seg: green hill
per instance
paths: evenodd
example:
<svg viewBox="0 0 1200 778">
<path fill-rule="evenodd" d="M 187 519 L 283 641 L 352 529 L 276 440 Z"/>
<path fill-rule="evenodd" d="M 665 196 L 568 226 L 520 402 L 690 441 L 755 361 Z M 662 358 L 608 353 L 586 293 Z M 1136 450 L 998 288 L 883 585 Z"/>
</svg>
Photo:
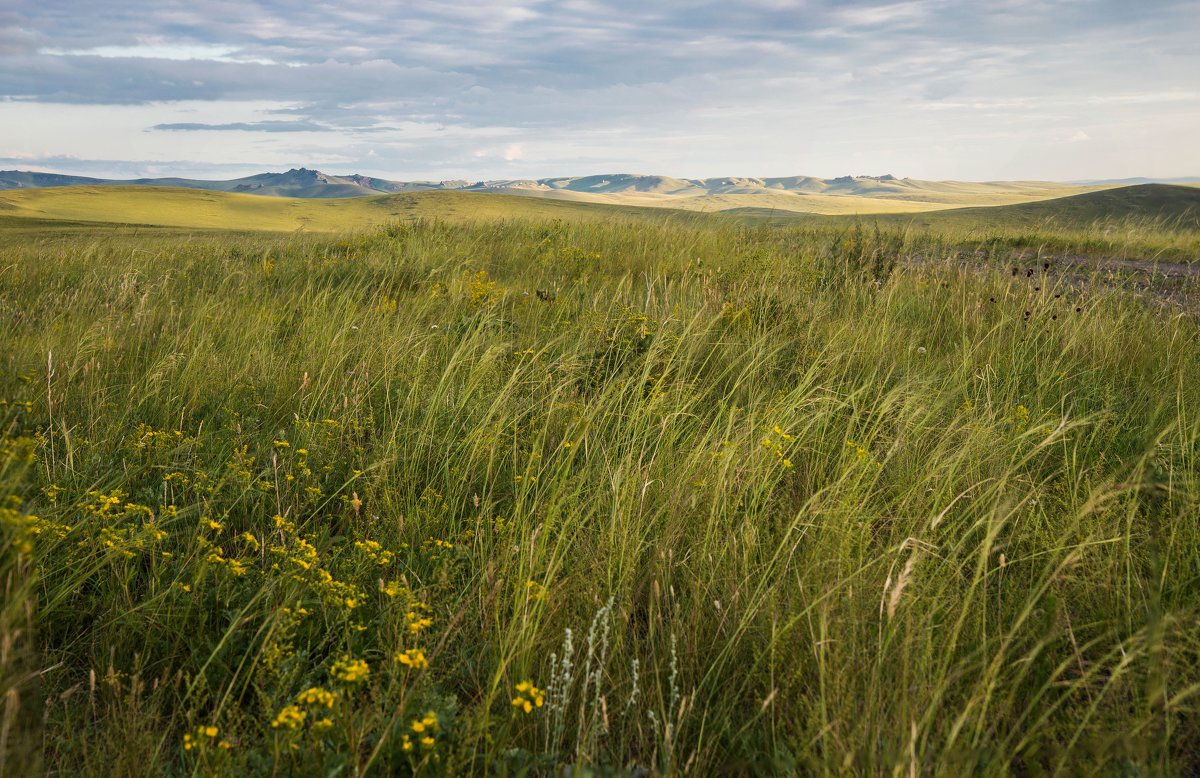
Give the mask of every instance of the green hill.
<svg viewBox="0 0 1200 778">
<path fill-rule="evenodd" d="M 735 223 L 767 226 L 838 230 L 865 222 L 895 229 L 953 237 L 958 243 L 989 244 L 998 241 L 1011 246 L 1114 257 L 1170 257 L 1190 261 L 1200 252 L 1200 187 L 1146 184 L 1015 205 L 963 208 L 921 213 L 862 213 L 858 215 L 824 215 L 788 212 L 770 208 L 742 208 L 707 214 L 688 210 L 488 193 L 439 190 L 344 198 L 290 198 L 163 187 L 80 186 L 0 191 L 0 230 L 11 237 L 40 232 L 72 233 L 127 226 L 195 230 L 199 229 L 245 232 L 331 232 L 365 230 L 391 221 L 430 218 L 452 221 L 523 219 L 603 222 L 617 220 Z"/>
<path fill-rule="evenodd" d="M 1001 206 L 962 208 L 921 214 L 915 217 L 887 217 L 891 221 L 903 221 L 931 226 L 961 226 L 985 224 L 992 226 L 1025 227 L 1056 227 L 1070 229 L 1086 228 L 1099 222 L 1148 219 L 1160 221 L 1167 227 L 1190 230 L 1200 229 L 1200 187 L 1160 184 L 1143 184 L 1080 194 L 1035 202 Z"/>
<path fill-rule="evenodd" d="M 653 209 L 522 197 L 498 194 L 434 191 L 347 198 L 288 198 L 162 187 L 78 186 L 0 191 L 0 224 L 11 228 L 73 222 L 232 230 L 332 232 L 367 228 L 393 220 L 437 217 L 454 220 L 521 218 L 599 220 L 621 217 L 656 219 L 702 217 L 669 209 Z"/>
</svg>

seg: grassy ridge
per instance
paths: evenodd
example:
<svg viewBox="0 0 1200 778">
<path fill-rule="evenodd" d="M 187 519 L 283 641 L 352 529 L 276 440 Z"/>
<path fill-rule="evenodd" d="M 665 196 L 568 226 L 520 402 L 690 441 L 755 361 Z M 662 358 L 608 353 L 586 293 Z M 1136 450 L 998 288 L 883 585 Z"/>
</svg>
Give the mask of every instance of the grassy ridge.
<svg viewBox="0 0 1200 778">
<path fill-rule="evenodd" d="M 619 216 L 658 219 L 670 218 L 675 212 L 670 209 L 642 209 L 630 206 L 588 204 L 502 195 L 439 191 L 351 198 L 310 199 L 265 197 L 254 195 L 156 187 L 67 187 L 0 192 L 0 228 L 10 219 L 51 220 L 207 229 L 286 232 L 294 231 L 337 232 L 376 228 L 391 221 L 433 217 L 455 220 L 521 218 L 603 220 Z"/>
<path fill-rule="evenodd" d="M 356 198 L 329 198 L 325 203 L 303 198 L 268 198 L 254 195 L 161 187 L 117 186 L 74 186 L 0 192 L 0 216 L 172 226 L 281 231 L 304 229 L 323 231 L 376 226 L 389 220 L 426 217 L 606 218 L 675 211 L 679 209 L 640 207 L 636 200 L 623 204 L 616 198 L 611 203 L 563 200 L 546 197 L 448 191 L 434 191 Z M 837 195 L 808 195 L 814 214 L 836 215 L 849 211 L 886 217 L 888 222 L 943 226 L 984 224 L 1026 227 L 1051 223 L 1057 227 L 1077 228 L 1101 221 L 1135 217 L 1161 219 L 1166 229 L 1200 230 L 1200 187 L 1149 184 L 1020 203 L 970 208 L 950 208 L 920 215 L 890 213 L 908 201 Z M 766 202 L 766 207 L 730 208 L 729 212 L 786 215 L 794 209 L 776 208 L 770 195 L 739 195 L 745 203 Z M 721 208 L 704 206 L 703 210 L 718 212 Z"/>
<path fill-rule="evenodd" d="M 1200 258 L 1200 187 L 1150 184 L 1111 189 L 1034 202 L 992 207 L 958 208 L 914 215 L 874 214 L 858 217 L 801 217 L 804 223 L 818 227 L 846 229 L 861 221 L 971 248 L 1005 246 L 1018 249 L 1119 258 L 1156 259 L 1193 262 Z M 795 217 L 782 217 L 771 211 L 739 209 L 738 213 L 748 220 L 783 226 L 796 223 Z"/>
<path fill-rule="evenodd" d="M 529 221 L 400 224 L 357 236 L 66 236 L 5 244 L 0 268 L 0 494 L 2 499 L 0 712 L 6 768 L 113 775 L 168 774 L 551 774 L 569 765 L 650 774 L 832 774 L 1191 773 L 1200 768 L 1196 696 L 1200 682 L 1200 357 L 1194 320 L 1159 315 L 1123 295 L 1031 278 L 903 268 L 906 255 L 954 248 L 891 232 L 758 229 L 723 223 Z"/>
</svg>

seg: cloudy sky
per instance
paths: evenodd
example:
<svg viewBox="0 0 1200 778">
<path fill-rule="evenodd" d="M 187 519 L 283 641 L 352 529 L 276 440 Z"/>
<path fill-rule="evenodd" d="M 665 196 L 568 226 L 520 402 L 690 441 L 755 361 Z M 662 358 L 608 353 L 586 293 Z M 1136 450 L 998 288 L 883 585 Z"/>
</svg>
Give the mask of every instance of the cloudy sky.
<svg viewBox="0 0 1200 778">
<path fill-rule="evenodd" d="M 3 0 L 0 4 L 0 167 L 112 176 L 173 175 L 219 178 L 304 165 L 335 173 L 359 172 L 397 179 L 505 178 L 643 171 L 677 176 L 890 174 L 936 179 L 1072 179 L 1200 175 L 1200 9 L 1196 0 L 904 0 L 893 2 L 830 0 L 426 0 L 422 2 L 249 0 L 89 0 Z"/>
</svg>

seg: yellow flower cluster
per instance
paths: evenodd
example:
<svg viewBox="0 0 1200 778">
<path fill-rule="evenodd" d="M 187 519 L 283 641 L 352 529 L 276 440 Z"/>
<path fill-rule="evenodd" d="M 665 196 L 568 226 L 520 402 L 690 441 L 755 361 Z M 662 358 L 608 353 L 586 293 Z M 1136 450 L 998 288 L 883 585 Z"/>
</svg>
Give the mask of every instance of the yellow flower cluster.
<svg viewBox="0 0 1200 778">
<path fill-rule="evenodd" d="M 414 719 L 410 726 L 412 732 L 411 736 L 407 733 L 402 736 L 401 747 L 406 753 L 413 750 L 413 737 L 425 749 L 433 748 L 436 743 L 436 736 L 440 729 L 437 714 L 433 711 L 429 711 L 420 719 Z"/>
<path fill-rule="evenodd" d="M 284 660 L 294 655 L 295 650 L 292 644 L 296 630 L 305 617 L 311 613 L 303 607 L 294 609 L 284 607 L 279 609 L 278 626 L 263 652 L 262 663 L 268 669 L 278 668 Z"/>
<path fill-rule="evenodd" d="M 183 445 L 195 443 L 195 439 L 178 430 L 156 430 L 147 424 L 139 423 L 129 442 L 131 447 L 147 451 L 162 452 L 168 452 Z"/>
<path fill-rule="evenodd" d="M 466 278 L 466 294 L 469 301 L 475 304 L 486 304 L 498 300 L 502 294 L 502 290 L 497 289 L 497 282 L 490 280 L 487 270 L 481 270 L 472 275 L 468 274 Z"/>
<path fill-rule="evenodd" d="M 375 311 L 381 314 L 386 314 L 395 313 L 398 307 L 398 301 L 384 293 L 378 300 L 375 305 Z"/>
<path fill-rule="evenodd" d="M 379 582 L 379 590 L 382 594 L 390 599 L 398 597 L 407 594 L 408 591 L 401 581 L 385 581 L 381 579 Z"/>
<path fill-rule="evenodd" d="M 336 701 L 336 694 L 321 687 L 311 687 L 298 695 L 295 704 L 289 704 L 282 709 L 271 724 L 274 729 L 299 730 L 308 721 L 312 729 L 319 732 L 329 728 L 334 724 L 328 711 L 332 710 Z"/>
<path fill-rule="evenodd" d="M 455 547 L 453 543 L 439 538 L 431 538 L 424 541 L 422 545 L 422 550 L 427 554 L 430 561 L 437 561 L 446 557 Z"/>
<path fill-rule="evenodd" d="M 126 493 L 121 490 L 116 490 L 110 494 L 105 494 L 97 490 L 87 492 L 87 500 L 82 506 L 85 512 L 95 517 L 105 519 L 112 519 L 121 516 L 124 512 L 123 506 Z"/>
<path fill-rule="evenodd" d="M 414 635 L 418 634 L 432 626 L 433 620 L 428 614 L 430 610 L 429 606 L 423 602 L 414 600 L 410 605 L 405 614 L 409 632 Z"/>
<path fill-rule="evenodd" d="M 307 717 L 307 712 L 296 705 L 286 705 L 279 713 L 271 723 L 271 727 L 277 729 L 285 729 L 294 730 L 300 728 L 303 724 Z"/>
<path fill-rule="evenodd" d="M 414 648 L 399 652 L 394 656 L 397 662 L 411 669 L 416 670 L 427 668 L 429 664 L 423 650 L 419 648 Z"/>
<path fill-rule="evenodd" d="M 223 548 L 212 543 L 199 535 L 196 539 L 198 545 L 207 551 L 205 561 L 210 564 L 226 569 L 237 578 L 245 575 L 249 568 L 243 560 L 226 556 Z"/>
<path fill-rule="evenodd" d="M 343 657 L 335 662 L 332 666 L 330 672 L 334 678 L 345 683 L 356 683 L 364 681 L 369 677 L 370 671 L 369 665 L 365 660 Z"/>
<path fill-rule="evenodd" d="M 21 466 L 33 466 L 37 460 L 38 439 L 29 436 L 9 437 L 0 437 L 0 465 Z"/>
<path fill-rule="evenodd" d="M 214 743 L 221 749 L 230 749 L 233 744 L 223 739 L 218 739 L 219 730 L 216 726 L 208 725 L 203 725 L 198 727 L 192 732 L 184 735 L 183 744 L 185 751 L 191 751 L 197 749 L 202 749 Z"/>
<path fill-rule="evenodd" d="M 856 461 L 874 466 L 877 470 L 882 468 L 882 464 L 876 461 L 870 451 L 864 446 L 852 440 L 847 440 L 846 446 L 853 451 Z"/>
<path fill-rule="evenodd" d="M 297 695 L 297 702 L 307 705 L 321 706 L 330 709 L 335 705 L 337 694 L 321 687 L 311 687 Z"/>
<path fill-rule="evenodd" d="M 268 551 L 292 570 L 292 579 L 308 585 L 328 605 L 343 607 L 351 610 L 358 607 L 364 599 L 364 594 L 354 585 L 334 579 L 331 573 L 320 567 L 320 557 L 315 547 L 305 538 L 297 535 L 297 528 L 294 523 L 278 515 L 274 517 L 274 525 L 284 540 L 283 544 L 269 546 Z M 279 562 L 272 569 L 278 569 Z"/>
<path fill-rule="evenodd" d="M 243 483 L 249 483 L 254 480 L 255 476 L 254 470 L 255 466 L 256 458 L 248 454 L 248 445 L 243 445 L 234 449 L 231 457 L 225 466 Z"/>
<path fill-rule="evenodd" d="M 515 684 L 516 694 L 511 702 L 512 706 L 527 714 L 532 713 L 534 708 L 541 708 L 544 703 L 544 693 L 529 680 Z"/>
<path fill-rule="evenodd" d="M 776 425 L 772 430 L 774 437 L 768 436 L 761 441 L 761 445 L 772 453 L 786 469 L 791 469 L 794 465 L 785 453 L 785 446 L 795 441 L 795 437 L 785 432 L 780 426 Z"/>
<path fill-rule="evenodd" d="M 390 551 L 382 548 L 378 542 L 371 540 L 357 541 L 354 544 L 356 548 L 363 552 L 364 556 L 379 566 L 389 566 L 394 560 L 394 554 Z"/>
<path fill-rule="evenodd" d="M 12 547 L 20 554 L 31 554 L 34 548 L 34 541 L 42 537 L 60 539 L 65 538 L 71 531 L 72 527 L 25 513 L 20 509 L 21 501 L 17 496 L 11 496 L 4 507 L 0 507 L 0 526 L 12 533 Z"/>
</svg>

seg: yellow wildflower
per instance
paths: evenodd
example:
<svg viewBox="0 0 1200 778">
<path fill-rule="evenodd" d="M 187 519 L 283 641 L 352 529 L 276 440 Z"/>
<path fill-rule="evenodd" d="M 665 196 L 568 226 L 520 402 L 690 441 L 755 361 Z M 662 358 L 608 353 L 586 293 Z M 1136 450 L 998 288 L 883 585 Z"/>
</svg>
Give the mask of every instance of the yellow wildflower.
<svg viewBox="0 0 1200 778">
<path fill-rule="evenodd" d="M 331 675 L 338 680 L 348 683 L 357 683 L 367 679 L 370 671 L 368 663 L 364 660 L 345 657 L 334 663 L 331 669 Z"/>
<path fill-rule="evenodd" d="M 280 729 L 281 728 L 294 730 L 302 726 L 307 716 L 307 712 L 295 705 L 288 705 L 282 709 L 271 724 L 272 728 Z"/>
<path fill-rule="evenodd" d="M 310 705 L 319 705 L 328 708 L 333 708 L 336 698 L 335 694 L 321 687 L 312 687 L 300 693 L 297 697 L 297 702 Z"/>
<path fill-rule="evenodd" d="M 427 668 L 429 663 L 422 649 L 418 648 L 413 648 L 397 653 L 395 659 L 401 664 L 415 670 Z"/>
<path fill-rule="evenodd" d="M 208 725 L 201 725 L 196 728 L 193 733 L 189 733 L 185 734 L 183 739 L 184 749 L 188 751 L 202 747 L 207 744 L 207 741 L 214 739 L 218 736 L 219 730 L 216 726 Z"/>
<path fill-rule="evenodd" d="M 511 702 L 512 706 L 528 714 L 532 712 L 534 708 L 541 708 L 544 703 L 544 693 L 529 680 L 515 684 L 516 695 Z"/>
</svg>

